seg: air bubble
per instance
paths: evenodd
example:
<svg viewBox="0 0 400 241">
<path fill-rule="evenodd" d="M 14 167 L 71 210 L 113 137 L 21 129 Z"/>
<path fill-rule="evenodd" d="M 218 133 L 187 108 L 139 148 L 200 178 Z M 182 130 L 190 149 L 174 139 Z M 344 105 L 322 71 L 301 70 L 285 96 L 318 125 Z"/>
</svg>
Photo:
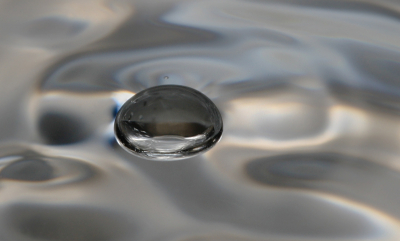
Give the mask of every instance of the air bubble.
<svg viewBox="0 0 400 241">
<path fill-rule="evenodd" d="M 222 135 L 223 125 L 221 116 L 217 108 L 210 99 L 198 91 L 191 88 L 177 85 L 163 85 L 150 88 L 140 92 L 127 101 L 122 107 L 118 113 L 115 122 L 115 133 L 118 143 L 126 150 L 137 156 L 148 159 L 167 161 L 185 159 L 201 153 L 209 149 L 215 145 Z"/>
</svg>

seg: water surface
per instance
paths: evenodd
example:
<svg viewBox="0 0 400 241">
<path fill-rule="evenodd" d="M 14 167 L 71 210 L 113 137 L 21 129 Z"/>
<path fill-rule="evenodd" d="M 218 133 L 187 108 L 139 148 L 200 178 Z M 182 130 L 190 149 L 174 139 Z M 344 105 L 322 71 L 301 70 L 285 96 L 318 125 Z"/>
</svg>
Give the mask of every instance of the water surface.
<svg viewBox="0 0 400 241">
<path fill-rule="evenodd" d="M 294 241 L 315 240 L 332 241 L 365 240 L 394 241 L 400 239 L 400 161 L 400 3 L 391 0 L 355 1 L 306 0 L 262 1 L 225 0 L 211 1 L 147 1 L 113 0 L 9 1 L 0 1 L 0 112 L 0 240 L 23 241 L 43 240 L 178 241 Z M 136 93 L 147 88 L 166 84 L 177 84 L 194 88 L 209 97 L 218 106 L 224 121 L 224 134 L 220 142 L 208 152 L 188 160 L 164 163 L 140 159 L 123 151 L 114 139 L 113 124 L 115 114 L 125 101 Z"/>
</svg>

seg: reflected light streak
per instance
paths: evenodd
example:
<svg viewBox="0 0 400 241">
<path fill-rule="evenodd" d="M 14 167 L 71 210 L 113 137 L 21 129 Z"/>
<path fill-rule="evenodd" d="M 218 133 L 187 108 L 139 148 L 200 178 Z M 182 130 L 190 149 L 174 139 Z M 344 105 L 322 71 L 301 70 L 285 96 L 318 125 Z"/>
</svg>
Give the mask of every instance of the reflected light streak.
<svg viewBox="0 0 400 241">
<path fill-rule="evenodd" d="M 117 105 L 118 109 L 129 99 L 135 95 L 136 93 L 128 91 L 117 91 L 112 93 L 112 98 Z"/>
<path fill-rule="evenodd" d="M 279 140 L 269 139 L 265 136 L 256 136 L 249 138 L 240 137 L 230 133 L 229 129 L 234 130 L 242 126 L 252 126 L 244 120 L 248 120 L 260 119 L 259 113 L 266 112 L 273 110 L 273 116 L 277 117 L 286 115 L 285 111 L 292 110 L 297 106 L 295 105 L 284 105 L 283 111 L 280 114 L 278 107 L 274 107 L 270 105 L 265 105 L 260 104 L 244 108 L 239 107 L 241 114 L 234 112 L 228 114 L 236 117 L 236 119 L 227 117 L 226 119 L 235 119 L 231 121 L 230 126 L 226 125 L 226 133 L 219 145 L 221 148 L 225 146 L 236 146 L 252 148 L 281 150 L 283 149 L 322 145 L 339 138 L 345 135 L 349 135 L 353 137 L 359 137 L 366 133 L 369 125 L 368 120 L 368 116 L 360 110 L 353 107 L 341 105 L 337 105 L 330 108 L 328 114 L 329 122 L 325 129 L 319 135 L 288 140 Z M 246 116 L 245 119 L 238 119 L 239 116 Z M 296 116 L 292 116 L 291 118 L 296 118 Z"/>
<path fill-rule="evenodd" d="M 118 20 L 118 22 L 123 23 L 128 16 L 134 15 L 134 8 L 132 4 L 127 4 L 126 2 L 118 1 L 114 1 L 112 4 L 105 1 L 91 0 L 87 1 L 64 1 L 63 4 L 59 4 L 56 11 L 61 13 L 63 17 L 68 17 L 74 19 L 81 18 L 86 20 L 93 24 L 102 24 L 103 28 L 115 21 L 110 21 L 110 19 L 114 20 Z"/>
</svg>

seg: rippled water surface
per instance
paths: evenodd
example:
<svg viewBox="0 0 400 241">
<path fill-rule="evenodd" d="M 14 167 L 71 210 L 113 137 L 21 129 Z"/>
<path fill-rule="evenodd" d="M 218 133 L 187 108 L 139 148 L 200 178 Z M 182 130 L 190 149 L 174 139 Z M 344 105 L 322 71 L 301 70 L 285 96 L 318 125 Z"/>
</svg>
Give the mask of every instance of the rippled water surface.
<svg viewBox="0 0 400 241">
<path fill-rule="evenodd" d="M 267 1 L 211 0 L 198 1 L 62 0 L 58 1 L 40 0 L 22 1 L 2 0 L 0 7 L 0 241 L 248 241 L 350 241 L 400 241 L 400 2 L 393 0 L 298 0 Z M 208 152 L 187 160 L 166 162 L 144 160 L 125 152 L 115 141 L 113 130 L 115 114 L 125 101 L 138 92 L 147 88 L 166 84 L 176 84 L 191 87 L 208 96 L 219 107 L 224 123 L 224 133 L 220 142 Z"/>
</svg>

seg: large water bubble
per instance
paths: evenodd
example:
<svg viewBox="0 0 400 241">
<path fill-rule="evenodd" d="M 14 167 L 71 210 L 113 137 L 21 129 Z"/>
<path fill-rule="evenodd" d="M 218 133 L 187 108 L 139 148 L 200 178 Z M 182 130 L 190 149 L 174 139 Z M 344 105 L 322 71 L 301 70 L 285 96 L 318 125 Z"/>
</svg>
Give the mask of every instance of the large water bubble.
<svg viewBox="0 0 400 241">
<path fill-rule="evenodd" d="M 163 85 L 150 88 L 138 93 L 126 102 L 122 107 L 117 115 L 115 122 L 115 132 L 118 143 L 126 150 L 137 156 L 149 159 L 162 160 L 172 160 L 183 159 L 191 157 L 207 150 L 216 144 L 222 135 L 223 125 L 221 116 L 215 104 L 207 97 L 198 91 L 188 87 L 173 85 Z"/>
</svg>

